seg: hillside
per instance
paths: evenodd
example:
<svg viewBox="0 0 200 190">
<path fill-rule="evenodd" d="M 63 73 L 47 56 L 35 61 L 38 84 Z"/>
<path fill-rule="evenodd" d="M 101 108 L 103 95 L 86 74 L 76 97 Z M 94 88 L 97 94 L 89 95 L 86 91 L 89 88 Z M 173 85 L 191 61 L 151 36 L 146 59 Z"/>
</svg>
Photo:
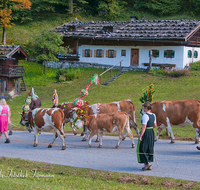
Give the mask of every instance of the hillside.
<svg viewBox="0 0 200 190">
<path fill-rule="evenodd" d="M 143 93 L 150 84 L 154 84 L 156 92 L 153 101 L 174 100 L 181 100 L 194 98 L 199 100 L 200 78 L 199 80 L 200 74 L 198 71 L 192 71 L 189 76 L 177 78 L 163 77 L 152 76 L 145 72 L 133 71 L 129 71 L 124 74 L 107 86 L 97 85 L 91 85 L 88 96 L 83 99 L 87 101 L 91 104 L 98 103 L 113 102 L 127 99 L 131 99 L 134 103 L 136 107 L 136 121 L 141 129 L 141 117 L 139 113 L 141 108 L 141 103 L 139 100 Z M 25 129 L 19 125 L 21 108 L 24 104 L 24 101 L 27 97 L 31 87 L 33 87 L 42 101 L 42 107 L 47 108 L 52 106 L 53 90 L 56 89 L 58 93 L 59 103 L 66 102 L 73 102 L 74 99 L 80 97 L 80 91 L 87 86 L 89 77 L 90 79 L 95 73 L 99 74 L 103 72 L 103 70 L 94 68 L 82 69 L 80 78 L 66 83 L 54 83 L 55 79 L 56 69 L 46 68 L 46 74 L 43 76 L 43 67 L 37 63 L 25 62 L 21 62 L 25 65 L 25 69 L 29 79 L 29 86 L 27 92 L 22 92 L 21 96 L 18 96 L 8 101 L 8 103 L 11 107 L 12 111 L 12 121 L 17 128 L 18 129 Z M 176 139 L 181 139 L 194 140 L 195 130 L 190 126 L 184 128 L 178 127 L 173 127 L 173 131 Z M 110 72 L 102 79 L 105 80 L 110 77 Z M 65 131 L 72 132 L 68 124 Z M 165 132 L 162 132 L 161 136 L 165 136 Z"/>
</svg>

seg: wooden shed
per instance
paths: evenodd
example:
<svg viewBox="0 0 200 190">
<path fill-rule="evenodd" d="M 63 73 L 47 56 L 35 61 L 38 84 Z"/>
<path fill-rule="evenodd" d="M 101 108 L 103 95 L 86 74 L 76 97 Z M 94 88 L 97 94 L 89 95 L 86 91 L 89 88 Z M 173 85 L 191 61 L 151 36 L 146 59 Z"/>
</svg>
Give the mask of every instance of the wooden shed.
<svg viewBox="0 0 200 190">
<path fill-rule="evenodd" d="M 9 92 L 7 93 L 13 92 L 16 94 L 20 94 L 21 90 L 27 90 L 27 86 L 24 79 L 25 73 L 23 65 L 18 65 L 18 60 L 29 60 L 30 58 L 26 52 L 25 52 L 21 46 L 9 45 L 0 45 L 0 92 L 4 92 L 2 93 Z M 27 78 L 26 76 L 26 80 L 27 82 Z"/>
</svg>

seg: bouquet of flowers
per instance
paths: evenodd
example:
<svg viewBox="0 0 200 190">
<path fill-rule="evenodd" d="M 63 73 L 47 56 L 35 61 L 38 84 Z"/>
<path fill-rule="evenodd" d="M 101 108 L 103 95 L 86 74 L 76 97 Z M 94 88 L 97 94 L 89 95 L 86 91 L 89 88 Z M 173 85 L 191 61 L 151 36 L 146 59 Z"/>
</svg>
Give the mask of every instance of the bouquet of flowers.
<svg viewBox="0 0 200 190">
<path fill-rule="evenodd" d="M 148 89 L 143 92 L 143 96 L 139 99 L 141 102 L 142 103 L 148 102 L 152 102 L 154 93 L 155 93 L 155 89 L 153 84 L 152 84 L 147 88 Z"/>
<path fill-rule="evenodd" d="M 146 102 L 150 102 L 151 103 L 153 99 L 153 96 L 155 92 L 155 89 L 153 84 L 151 84 L 151 85 L 147 87 L 147 90 L 143 90 L 143 96 L 139 99 L 142 104 Z M 142 110 L 141 108 L 140 114 L 142 117 L 143 113 Z"/>
</svg>

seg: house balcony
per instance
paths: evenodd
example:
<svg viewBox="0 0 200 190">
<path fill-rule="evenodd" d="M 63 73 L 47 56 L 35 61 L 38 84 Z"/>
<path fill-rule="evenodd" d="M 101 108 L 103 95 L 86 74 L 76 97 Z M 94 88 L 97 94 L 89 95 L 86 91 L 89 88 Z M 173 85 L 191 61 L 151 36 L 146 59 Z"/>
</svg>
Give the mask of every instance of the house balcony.
<svg viewBox="0 0 200 190">
<path fill-rule="evenodd" d="M 18 78 L 23 77 L 24 70 L 24 66 L 22 65 L 6 65 L 4 66 L 0 66 L 0 77 L 14 78 Z"/>
</svg>

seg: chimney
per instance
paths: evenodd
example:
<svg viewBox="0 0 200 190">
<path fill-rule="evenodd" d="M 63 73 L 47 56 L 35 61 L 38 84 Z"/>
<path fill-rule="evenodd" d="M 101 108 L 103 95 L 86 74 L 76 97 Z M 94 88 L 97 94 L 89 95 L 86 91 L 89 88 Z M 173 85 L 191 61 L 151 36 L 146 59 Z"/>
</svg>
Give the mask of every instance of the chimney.
<svg viewBox="0 0 200 190">
<path fill-rule="evenodd" d="M 131 21 L 135 21 L 139 19 L 138 18 L 137 16 L 130 16 L 131 20 Z"/>
</svg>

